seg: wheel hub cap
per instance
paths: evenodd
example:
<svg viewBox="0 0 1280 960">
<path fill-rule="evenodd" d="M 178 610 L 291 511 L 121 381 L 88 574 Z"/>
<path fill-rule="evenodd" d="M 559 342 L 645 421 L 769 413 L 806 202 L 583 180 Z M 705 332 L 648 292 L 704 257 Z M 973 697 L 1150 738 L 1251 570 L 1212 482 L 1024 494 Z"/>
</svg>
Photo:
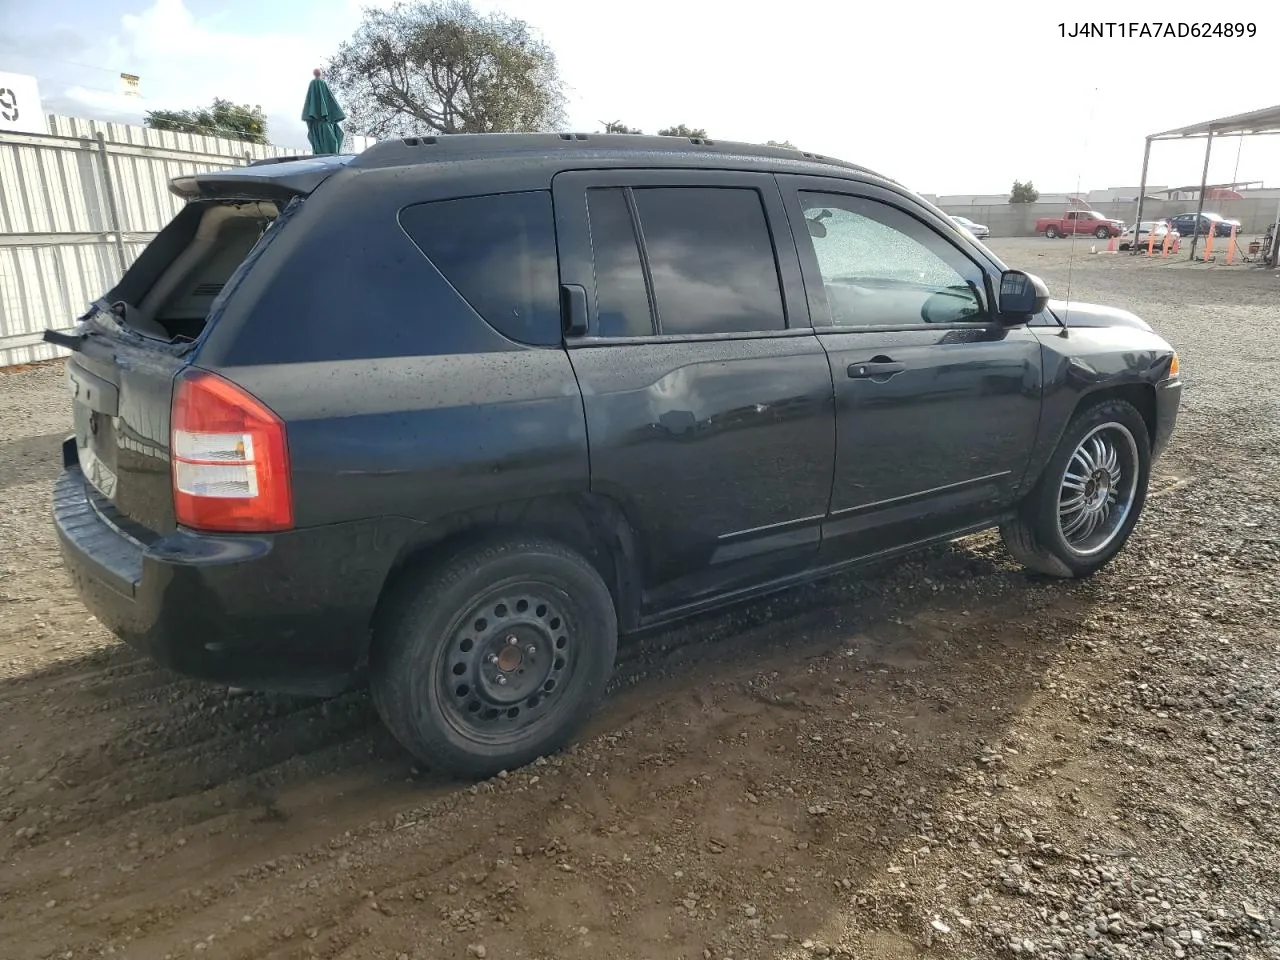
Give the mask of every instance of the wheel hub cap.
<svg viewBox="0 0 1280 960">
<path fill-rule="evenodd" d="M 1086 484 L 1084 493 L 1087 507 L 1091 510 L 1097 510 L 1101 508 L 1108 498 L 1114 483 L 1112 476 L 1107 470 L 1099 469 L 1093 472 Z"/>
<path fill-rule="evenodd" d="M 497 667 L 506 674 L 518 669 L 524 660 L 518 645 L 518 639 L 512 634 L 507 640 L 503 649 L 497 656 Z"/>
</svg>

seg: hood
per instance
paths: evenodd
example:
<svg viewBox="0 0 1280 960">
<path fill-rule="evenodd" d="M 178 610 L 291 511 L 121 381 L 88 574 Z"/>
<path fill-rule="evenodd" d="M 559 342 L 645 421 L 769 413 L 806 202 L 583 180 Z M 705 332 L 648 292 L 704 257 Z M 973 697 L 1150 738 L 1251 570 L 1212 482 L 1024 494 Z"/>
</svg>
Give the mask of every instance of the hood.
<svg viewBox="0 0 1280 960">
<path fill-rule="evenodd" d="M 1133 313 L 1116 308 L 1073 301 L 1068 305 L 1067 301 L 1050 299 L 1048 306 L 1051 312 L 1068 327 L 1102 327 L 1125 326 L 1153 333 L 1152 327 Z"/>
</svg>

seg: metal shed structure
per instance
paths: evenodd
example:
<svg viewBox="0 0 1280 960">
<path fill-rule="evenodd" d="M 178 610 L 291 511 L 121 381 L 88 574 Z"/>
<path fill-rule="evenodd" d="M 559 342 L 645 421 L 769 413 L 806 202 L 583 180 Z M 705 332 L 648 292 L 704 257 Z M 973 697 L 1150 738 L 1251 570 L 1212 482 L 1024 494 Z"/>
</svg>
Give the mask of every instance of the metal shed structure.
<svg viewBox="0 0 1280 960">
<path fill-rule="evenodd" d="M 1226 136 L 1236 137 L 1280 134 L 1280 104 L 1268 108 L 1207 121 L 1172 130 L 1148 135 L 1145 141 L 1136 223 L 1140 224 L 1145 196 L 1149 160 L 1153 142 L 1166 140 L 1205 139 L 1206 145 L 1202 177 L 1197 208 L 1197 224 L 1203 211 L 1210 159 L 1214 138 Z M 1269 262 L 1269 266 L 1276 267 L 1280 243 L 1273 239 Z M 1190 257 L 1194 258 L 1198 236 L 1198 229 L 1191 242 Z M 1280 228 L 1280 207 L 1278 209 L 1274 228 Z M 1275 229 L 1273 235 L 1280 235 L 1280 229 Z M 1137 243 L 1130 252 L 1137 253 Z"/>
</svg>

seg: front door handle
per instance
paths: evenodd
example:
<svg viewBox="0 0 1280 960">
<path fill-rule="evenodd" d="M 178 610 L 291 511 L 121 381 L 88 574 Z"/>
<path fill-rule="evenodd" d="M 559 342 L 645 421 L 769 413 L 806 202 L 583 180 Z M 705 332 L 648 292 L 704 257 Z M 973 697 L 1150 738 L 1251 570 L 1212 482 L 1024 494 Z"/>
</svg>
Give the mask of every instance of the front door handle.
<svg viewBox="0 0 1280 960">
<path fill-rule="evenodd" d="M 869 361 L 851 364 L 847 370 L 848 377 L 855 379 L 887 379 L 906 370 L 906 364 L 881 357 L 876 357 Z"/>
</svg>

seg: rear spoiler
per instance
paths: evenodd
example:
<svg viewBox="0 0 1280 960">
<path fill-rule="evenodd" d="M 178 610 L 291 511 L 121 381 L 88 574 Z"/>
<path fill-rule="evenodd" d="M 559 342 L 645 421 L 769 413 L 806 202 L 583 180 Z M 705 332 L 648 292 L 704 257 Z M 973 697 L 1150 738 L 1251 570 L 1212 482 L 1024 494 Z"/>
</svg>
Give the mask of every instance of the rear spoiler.
<svg viewBox="0 0 1280 960">
<path fill-rule="evenodd" d="M 326 156 L 297 158 L 272 158 L 245 166 L 199 173 L 175 178 L 170 181 L 170 192 L 185 199 L 235 199 L 240 198 L 284 201 L 309 194 L 331 175 L 346 166 L 355 155 Z"/>
</svg>

